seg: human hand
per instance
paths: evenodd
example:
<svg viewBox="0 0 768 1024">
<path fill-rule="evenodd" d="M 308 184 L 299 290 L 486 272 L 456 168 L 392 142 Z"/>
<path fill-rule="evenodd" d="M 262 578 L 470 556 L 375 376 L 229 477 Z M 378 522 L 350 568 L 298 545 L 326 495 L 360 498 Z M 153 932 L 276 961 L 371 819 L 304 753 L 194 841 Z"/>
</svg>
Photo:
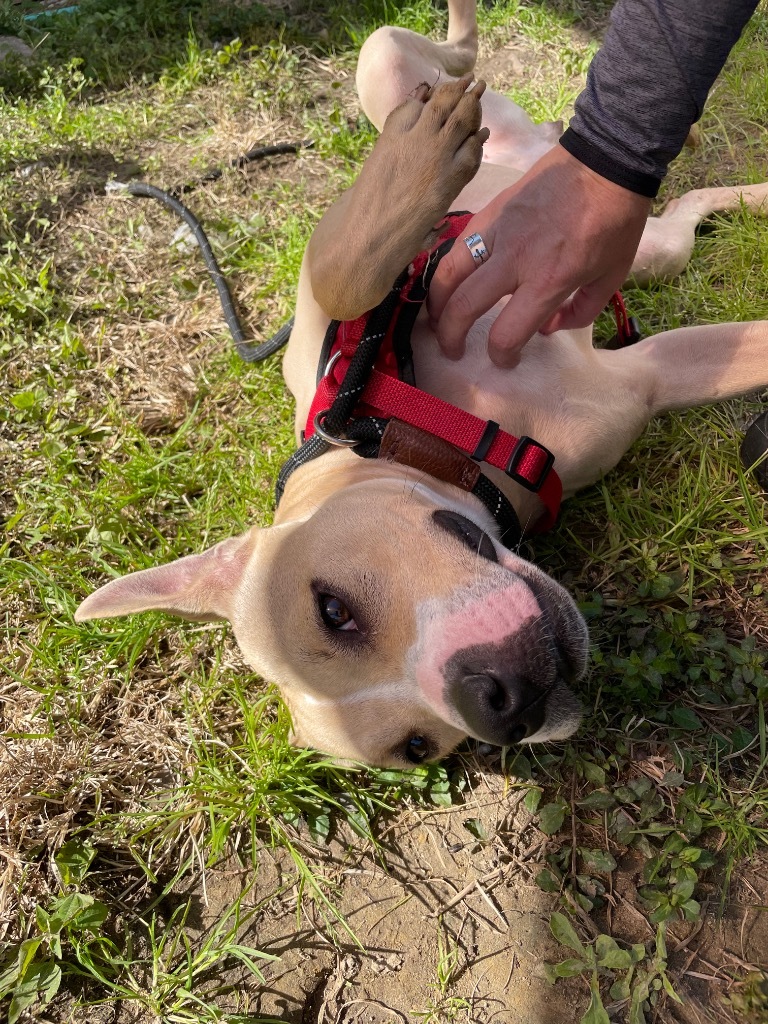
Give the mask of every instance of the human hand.
<svg viewBox="0 0 768 1024">
<path fill-rule="evenodd" d="M 459 359 L 463 355 L 467 333 L 476 319 L 506 295 L 512 296 L 490 329 L 488 348 L 490 359 L 501 368 L 517 366 L 523 348 L 537 330 L 545 334 L 561 329 L 588 326 L 628 276 L 649 212 L 651 201 L 599 176 L 557 144 L 516 183 L 499 194 L 467 224 L 466 235 L 480 233 L 490 257 L 479 267 L 461 238 L 441 261 L 430 286 L 428 309 L 441 349 L 448 358 Z"/>
</svg>

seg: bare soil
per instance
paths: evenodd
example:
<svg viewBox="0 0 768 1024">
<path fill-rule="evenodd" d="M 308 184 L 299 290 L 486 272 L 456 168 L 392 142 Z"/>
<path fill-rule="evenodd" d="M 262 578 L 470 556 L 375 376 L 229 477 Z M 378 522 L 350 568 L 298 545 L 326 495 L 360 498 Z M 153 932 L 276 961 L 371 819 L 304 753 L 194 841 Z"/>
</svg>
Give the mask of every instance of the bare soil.
<svg viewBox="0 0 768 1024">
<path fill-rule="evenodd" d="M 553 940 L 547 923 L 559 900 L 540 890 L 533 880 L 548 853 L 560 844 L 539 831 L 521 802 L 525 791 L 511 789 L 497 770 L 498 754 L 490 754 L 488 770 L 477 772 L 470 798 L 461 806 L 424 811 L 406 808 L 384 826 L 379 851 L 370 850 L 351 834 L 340 834 L 314 853 L 316 868 L 328 880 L 335 902 L 359 942 L 324 920 L 317 906 L 305 900 L 299 915 L 295 888 L 267 904 L 241 938 L 281 959 L 264 967 L 264 984 L 232 978 L 250 1011 L 293 1024 L 328 1024 L 345 1021 L 383 1022 L 428 1020 L 530 1024 L 577 1024 L 590 1001 L 586 977 L 560 981 L 553 987 L 543 978 L 543 962 L 558 962 L 572 954 Z M 768 915 L 759 911 L 768 899 L 768 859 L 764 856 L 739 866 L 722 909 L 720 884 L 710 884 L 699 923 L 671 925 L 668 935 L 670 977 L 684 1004 L 665 1003 L 658 1021 L 697 1024 L 739 1021 L 723 1001 L 732 986 L 731 978 L 768 961 Z M 197 924 L 201 933 L 214 926 L 234 899 L 246 891 L 243 907 L 256 906 L 292 876 L 292 866 L 284 851 L 260 852 L 257 877 L 234 861 L 208 872 Z M 583 912 L 577 916 L 588 933 L 611 932 L 620 942 L 653 942 L 655 933 L 636 894 L 644 859 L 629 850 L 614 873 L 608 910 L 589 919 Z M 464 825 L 469 821 L 489 838 L 479 843 Z M 627 1007 L 616 1005 L 610 1018 L 626 1023 Z M 117 1013 L 119 1024 L 135 1018 Z"/>
<path fill-rule="evenodd" d="M 506 791 L 502 776 L 487 774 L 464 806 L 427 812 L 405 810 L 386 825 L 380 853 L 360 848 L 360 839 L 338 836 L 320 854 L 324 876 L 332 880 L 336 903 L 363 948 L 336 927 L 336 947 L 327 940 L 328 929 L 315 906 L 297 922 L 294 896 L 286 895 L 282 916 L 271 903 L 247 935 L 260 949 L 280 955 L 280 961 L 266 966 L 264 987 L 254 985 L 252 1011 L 276 1017 L 288 1024 L 328 1024 L 333 1021 L 414 1021 L 432 1009 L 436 1020 L 513 1021 L 523 1024 L 561 1024 L 579 1020 L 586 1003 L 583 985 L 571 980 L 552 988 L 541 975 L 542 962 L 563 957 L 547 926 L 556 898 L 542 892 L 532 880 L 547 842 L 521 805 L 523 791 Z M 242 872 L 233 877 L 225 870 L 209 874 L 206 886 L 208 901 L 200 924 L 213 924 L 240 884 L 248 884 Z M 255 902 L 278 885 L 286 868 L 285 857 L 263 854 L 260 859 L 257 891 L 248 897 Z M 479 843 L 462 824 L 470 819 L 481 822 L 489 840 Z"/>
</svg>

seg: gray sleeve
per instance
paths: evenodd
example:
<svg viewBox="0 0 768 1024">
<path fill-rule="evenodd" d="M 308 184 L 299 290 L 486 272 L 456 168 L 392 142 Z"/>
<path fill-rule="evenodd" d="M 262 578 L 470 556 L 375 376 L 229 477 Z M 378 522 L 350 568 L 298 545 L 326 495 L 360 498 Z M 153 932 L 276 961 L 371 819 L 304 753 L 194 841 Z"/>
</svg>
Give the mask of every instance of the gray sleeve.
<svg viewBox="0 0 768 1024">
<path fill-rule="evenodd" d="M 639 194 L 655 197 L 668 166 L 682 148 L 691 125 L 700 118 L 708 92 L 757 5 L 757 0 L 619 0 L 613 11 L 604 43 L 589 68 L 586 88 L 577 99 L 575 114 L 560 142 L 566 150 L 597 173 Z"/>
</svg>

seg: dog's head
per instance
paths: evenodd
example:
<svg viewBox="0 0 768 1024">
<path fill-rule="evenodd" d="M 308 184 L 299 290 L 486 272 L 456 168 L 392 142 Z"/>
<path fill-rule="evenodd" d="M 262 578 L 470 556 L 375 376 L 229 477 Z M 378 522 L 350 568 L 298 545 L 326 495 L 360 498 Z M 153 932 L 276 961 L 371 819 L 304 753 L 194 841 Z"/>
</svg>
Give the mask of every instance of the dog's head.
<svg viewBox="0 0 768 1024">
<path fill-rule="evenodd" d="M 587 654 L 587 629 L 569 594 L 543 572 L 505 548 L 493 537 L 494 524 L 475 499 L 438 493 L 426 485 L 395 477 L 360 482 L 329 495 L 310 514 L 266 529 L 254 528 L 203 553 L 115 580 L 88 597 L 76 612 L 78 621 L 159 608 L 191 619 L 229 619 L 246 661 L 266 678 L 278 682 L 291 711 L 296 743 L 375 765 L 406 765 L 443 757 L 467 735 L 498 745 L 567 738 L 580 721 L 579 703 L 568 685 L 584 672 Z"/>
</svg>

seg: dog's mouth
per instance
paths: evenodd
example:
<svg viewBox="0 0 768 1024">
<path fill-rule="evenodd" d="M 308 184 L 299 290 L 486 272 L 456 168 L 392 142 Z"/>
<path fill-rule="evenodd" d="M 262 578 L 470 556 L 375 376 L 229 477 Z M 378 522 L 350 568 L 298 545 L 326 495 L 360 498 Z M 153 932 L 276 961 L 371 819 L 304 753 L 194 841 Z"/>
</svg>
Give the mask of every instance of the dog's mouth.
<svg viewBox="0 0 768 1024">
<path fill-rule="evenodd" d="M 575 732 L 581 721 L 581 703 L 571 687 L 585 675 L 588 663 L 589 638 L 586 624 L 573 599 L 568 592 L 534 564 L 511 555 L 501 559 L 503 565 L 522 579 L 534 596 L 542 612 L 534 645 L 535 658 L 540 661 L 539 678 L 551 678 L 551 682 L 538 692 L 518 711 L 519 723 L 513 724 L 505 742 L 540 742 L 565 739 Z"/>
<path fill-rule="evenodd" d="M 572 598 L 564 588 L 531 563 L 516 559 L 522 565 L 516 565 L 513 571 L 524 579 L 526 584 L 533 593 L 544 615 L 551 625 L 559 680 L 568 685 L 579 680 L 586 671 L 588 656 L 588 635 L 585 623 Z"/>
</svg>

